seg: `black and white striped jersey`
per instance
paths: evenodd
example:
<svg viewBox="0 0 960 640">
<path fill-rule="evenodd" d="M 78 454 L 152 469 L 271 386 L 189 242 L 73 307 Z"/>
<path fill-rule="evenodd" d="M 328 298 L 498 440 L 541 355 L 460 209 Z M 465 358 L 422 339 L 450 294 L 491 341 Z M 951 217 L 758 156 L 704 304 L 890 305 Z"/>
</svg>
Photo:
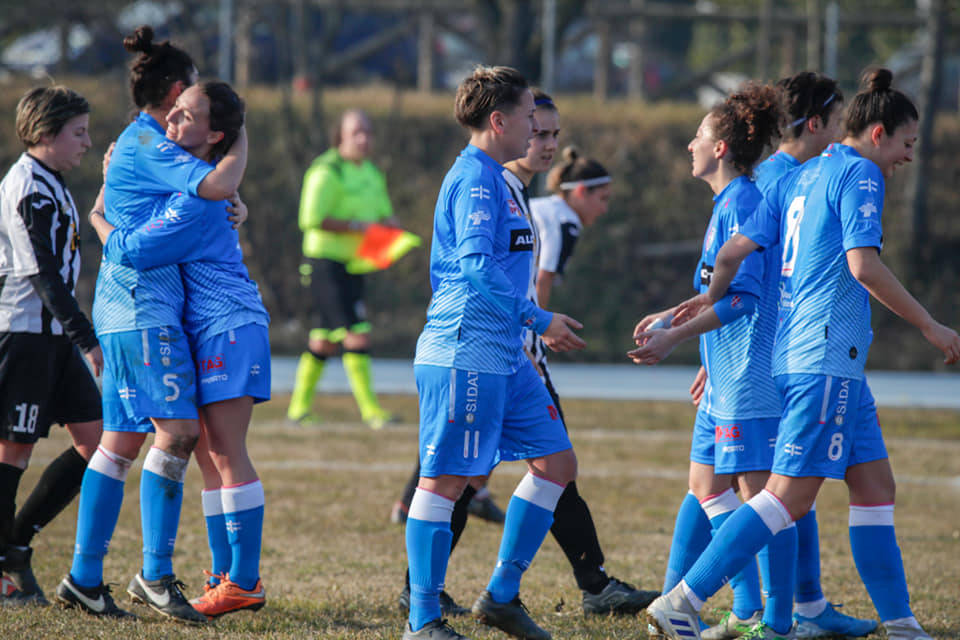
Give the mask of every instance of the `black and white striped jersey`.
<svg viewBox="0 0 960 640">
<path fill-rule="evenodd" d="M 560 195 L 532 199 L 530 203 L 531 214 L 537 226 L 540 238 L 540 255 L 538 265 L 540 269 L 562 276 L 567 262 L 571 256 L 582 229 L 582 223 L 578 215 Z"/>
<path fill-rule="evenodd" d="M 79 217 L 74 201 L 59 174 L 25 152 L 12 167 L 0 183 L 0 332 L 66 335 L 85 352 L 98 344 L 90 321 L 79 308 L 74 295 L 80 268 Z"/>
</svg>

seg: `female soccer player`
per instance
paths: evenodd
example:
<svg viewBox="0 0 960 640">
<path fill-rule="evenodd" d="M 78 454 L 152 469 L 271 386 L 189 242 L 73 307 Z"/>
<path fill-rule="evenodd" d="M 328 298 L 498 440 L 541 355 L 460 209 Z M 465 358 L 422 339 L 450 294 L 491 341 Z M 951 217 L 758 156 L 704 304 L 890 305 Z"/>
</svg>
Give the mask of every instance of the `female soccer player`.
<svg viewBox="0 0 960 640">
<path fill-rule="evenodd" d="M 565 486 L 576 477 L 576 458 L 559 416 L 551 408 L 551 399 L 522 348 L 522 327 L 533 326 L 551 348 L 562 351 L 584 347 L 584 342 L 570 330 L 581 326 L 567 316 L 542 310 L 525 297 L 530 279 L 533 232 L 502 179 L 503 163 L 524 156 L 534 129 L 534 99 L 523 76 L 509 67 L 478 67 L 458 88 L 455 101 L 455 117 L 470 133 L 470 141 L 445 177 L 436 206 L 431 258 L 432 298 L 416 351 L 415 370 L 419 394 L 421 478 L 411 505 L 406 530 L 411 587 L 410 615 L 403 638 L 463 639 L 441 619 L 439 595 L 444 579 L 452 536 L 450 524 L 454 504 L 471 476 L 487 475 L 498 460 L 527 460 L 529 471 L 517 488 L 508 507 L 497 565 L 486 590 L 472 608 L 478 619 L 516 636 L 535 639 L 551 637 L 527 615 L 518 596 L 520 579 L 550 528 L 554 508 Z"/>
<path fill-rule="evenodd" d="M 565 266 L 573 251 L 582 229 L 595 223 L 598 218 L 607 212 L 611 192 L 609 175 L 600 163 L 592 159 L 581 157 L 574 147 L 568 147 L 563 150 L 561 164 L 550 171 L 547 187 L 555 195 L 530 200 L 530 207 L 540 243 L 540 251 L 537 268 L 536 286 L 539 305 L 546 307 L 549 303 L 550 294 L 555 278 L 563 276 Z"/>
<path fill-rule="evenodd" d="M 80 270 L 79 222 L 76 206 L 61 174 L 76 167 L 91 145 L 88 129 L 90 106 L 83 97 L 70 89 L 54 86 L 27 91 L 16 107 L 16 133 L 26 149 L 0 183 L 0 405 L 0 567 L 11 579 L 16 589 L 8 593 L 6 583 L 0 589 L 0 606 L 31 603 L 49 604 L 32 573 L 30 542 L 37 531 L 62 511 L 78 493 L 86 465 L 96 447 L 102 430 L 100 395 L 84 359 L 99 377 L 103 364 L 101 349 L 91 323 L 77 305 L 74 289 Z M 74 444 L 49 464 L 29 497 L 15 518 L 15 503 L 18 485 L 38 438 L 46 437 L 54 420 L 66 427 Z"/>
<path fill-rule="evenodd" d="M 755 173 L 757 186 L 763 194 L 783 174 L 821 152 L 826 146 L 840 137 L 843 96 L 832 79 L 808 72 L 804 72 L 778 82 L 783 104 L 786 130 L 777 151 L 757 167 Z M 876 621 L 857 619 L 839 612 L 823 598 L 819 577 L 819 543 L 814 510 L 796 524 L 798 538 L 798 594 L 795 614 L 798 637 L 816 637 L 837 634 L 862 637 L 876 629 Z M 699 504 L 691 494 L 682 505 L 678 516 L 664 590 L 671 590 L 709 542 L 709 536 L 702 535 L 706 525 Z M 748 572 L 733 580 L 734 601 L 732 610 L 725 613 L 719 624 L 701 634 L 708 640 L 738 637 L 747 632 L 759 621 L 760 594 L 755 571 L 750 563 Z M 772 249 L 765 253 L 764 283 L 759 304 L 762 313 L 767 313 L 767 321 L 772 322 L 779 293 L 780 262 L 779 251 Z M 665 330 L 645 344 L 634 356 L 648 363 L 670 350 L 684 337 L 691 335 L 688 328 Z M 772 388 L 772 379 L 767 371 L 757 383 L 765 388 Z M 768 559 L 763 556 L 761 567 L 765 573 L 770 569 Z M 723 446 L 728 447 L 738 444 L 727 439 Z M 738 436 L 743 425 L 736 426 Z M 736 507 L 736 501 L 731 501 L 729 506 Z"/>
<path fill-rule="evenodd" d="M 216 580 L 202 597 L 190 602 L 198 611 L 211 618 L 242 609 L 261 609 L 266 598 L 259 574 L 259 564 L 264 502 L 263 489 L 244 445 L 254 403 L 270 398 L 269 316 L 243 262 L 238 233 L 223 214 L 224 204 L 178 192 L 167 200 L 159 215 L 137 228 L 117 230 L 95 210 L 90 219 L 104 245 L 104 258 L 142 271 L 179 262 L 185 290 L 184 328 L 189 338 L 198 380 L 197 399 L 202 419 L 202 438 L 195 452 L 207 486 L 203 496 L 205 511 L 219 512 L 206 518 L 214 565 L 211 575 Z M 243 102 L 226 83 L 208 82 L 185 89 L 167 117 L 167 137 L 194 156 L 214 164 L 239 136 L 244 120 Z"/>
<path fill-rule="evenodd" d="M 57 600 L 97 615 L 120 617 L 129 615 L 116 606 L 103 582 L 103 559 L 119 514 L 126 476 L 148 433 L 156 428 L 156 438 L 144 461 L 140 496 L 143 537 L 143 568 L 131 580 L 127 592 L 164 615 L 192 622 L 207 621 L 184 598 L 172 569 L 172 551 L 178 525 L 185 469 L 199 434 L 196 405 L 195 374 L 187 338 L 181 326 L 184 290 L 179 269 L 172 265 L 143 272 L 108 261 L 102 261 L 94 299 L 94 323 L 104 351 L 104 436 L 85 473 L 80 501 L 76 547 L 71 571 L 58 586 Z M 135 104 L 143 110 L 118 139 L 106 174 L 105 199 L 107 220 L 119 228 L 136 227 L 153 217 L 172 192 L 182 192 L 216 201 L 236 192 L 246 164 L 246 140 L 244 132 L 215 169 L 163 137 L 167 115 L 179 95 L 195 81 L 197 73 L 190 56 L 167 42 L 154 43 L 152 29 L 143 26 L 123 41 L 127 50 L 138 53 L 129 78 Z"/>
<path fill-rule="evenodd" d="M 680 583 L 648 608 L 647 618 L 656 637 L 685 638 L 700 637 L 695 618 L 704 602 L 759 549 L 809 511 L 825 478 L 844 478 L 850 492 L 850 539 L 856 566 L 891 639 L 930 640 L 910 611 L 906 580 L 893 526 L 895 485 L 871 395 L 862 374 L 872 336 L 868 293 L 922 331 L 927 340 L 943 352 L 948 365 L 960 360 L 960 336 L 935 320 L 904 288 L 879 258 L 884 182 L 899 165 L 911 161 L 917 130 L 918 111 L 906 96 L 891 87 L 892 73 L 880 68 L 864 75 L 864 87 L 848 107 L 845 138 L 776 183 L 746 225 L 719 251 L 709 289 L 681 306 L 679 312 L 693 314 L 723 298 L 741 262 L 760 247 L 782 246 L 779 319 L 773 358 L 773 375 L 784 403 L 771 475 L 763 491 L 733 513 Z"/>
</svg>

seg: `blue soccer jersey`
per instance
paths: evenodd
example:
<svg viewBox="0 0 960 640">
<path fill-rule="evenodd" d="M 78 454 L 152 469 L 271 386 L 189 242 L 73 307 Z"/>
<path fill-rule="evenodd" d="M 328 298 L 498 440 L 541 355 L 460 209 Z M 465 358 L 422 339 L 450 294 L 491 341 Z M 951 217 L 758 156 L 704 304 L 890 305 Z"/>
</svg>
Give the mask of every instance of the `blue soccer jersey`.
<svg viewBox="0 0 960 640">
<path fill-rule="evenodd" d="M 781 250 L 780 305 L 773 368 L 773 375 L 807 373 L 861 379 L 872 336 L 868 293 L 852 275 L 847 264 L 846 252 L 855 248 L 882 246 L 881 216 L 884 194 L 884 179 L 878 167 L 848 146 L 834 143 L 819 156 L 811 159 L 775 183 L 765 195 L 763 202 L 741 232 L 759 245 L 769 248 L 779 243 Z"/>
<path fill-rule="evenodd" d="M 114 230 L 108 237 L 104 250 L 105 260 L 132 267 L 139 271 L 151 271 L 164 265 L 179 264 L 186 297 L 183 326 L 193 345 L 201 344 L 214 335 L 250 324 L 269 325 L 269 318 L 255 282 L 251 280 L 244 264 L 238 234 L 228 219 L 225 201 L 210 201 L 182 193 L 175 193 L 167 199 L 159 215 L 134 228 Z"/>
<path fill-rule="evenodd" d="M 470 144 L 460 155 L 444 179 L 436 205 L 431 253 L 430 274 L 433 295 L 427 311 L 427 321 L 417 345 L 415 363 L 505 375 L 516 372 L 522 357 L 522 330 L 526 325 L 541 333 L 548 327 L 552 315 L 540 309 L 526 297 L 530 276 L 534 234 L 519 205 L 512 197 L 501 175 L 504 168 L 479 149 Z M 467 266 L 474 271 L 465 274 Z"/>
<path fill-rule="evenodd" d="M 774 315 L 769 309 L 765 315 L 762 310 L 744 316 L 700 336 L 701 360 L 708 373 L 708 383 L 705 392 L 703 409 L 713 416 L 726 419 L 748 419 L 780 416 L 780 402 L 771 376 L 770 359 L 773 343 Z M 694 279 L 694 288 L 700 292 L 708 291 L 717 253 L 726 240 L 739 231 L 741 224 L 751 215 L 762 196 L 748 177 L 742 176 L 730 182 L 714 199 L 713 213 L 704 238 L 702 255 Z M 743 294 L 760 298 L 763 290 L 766 256 L 761 252 L 755 252 L 744 260 L 729 289 L 731 295 Z"/>
<path fill-rule="evenodd" d="M 131 228 L 139 226 L 157 214 L 170 193 L 180 191 L 196 194 L 197 187 L 212 169 L 211 165 L 193 156 L 165 138 L 163 129 L 153 117 L 141 112 L 136 120 L 127 127 L 117 141 L 106 176 L 105 191 L 106 219 L 117 228 Z M 144 271 L 104 260 L 101 265 L 96 285 L 93 309 L 94 324 L 98 335 L 141 329 L 180 325 L 184 294 L 179 269 L 172 265 Z"/>
<path fill-rule="evenodd" d="M 765 160 L 755 167 L 754 172 L 754 182 L 761 193 L 765 193 L 774 182 L 791 170 L 800 166 L 800 162 L 788 153 L 778 150 L 772 154 Z"/>
</svg>

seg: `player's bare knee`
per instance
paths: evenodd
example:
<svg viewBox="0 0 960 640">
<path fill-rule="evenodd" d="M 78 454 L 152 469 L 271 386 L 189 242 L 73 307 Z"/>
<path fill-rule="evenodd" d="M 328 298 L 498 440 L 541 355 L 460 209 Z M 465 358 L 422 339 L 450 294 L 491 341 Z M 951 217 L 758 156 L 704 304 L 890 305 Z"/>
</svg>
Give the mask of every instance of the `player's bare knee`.
<svg viewBox="0 0 960 640">
<path fill-rule="evenodd" d="M 0 439 L 0 463 L 6 464 L 12 466 L 22 469 L 27 469 L 34 445 L 31 443 L 19 443 L 4 439 Z"/>
</svg>

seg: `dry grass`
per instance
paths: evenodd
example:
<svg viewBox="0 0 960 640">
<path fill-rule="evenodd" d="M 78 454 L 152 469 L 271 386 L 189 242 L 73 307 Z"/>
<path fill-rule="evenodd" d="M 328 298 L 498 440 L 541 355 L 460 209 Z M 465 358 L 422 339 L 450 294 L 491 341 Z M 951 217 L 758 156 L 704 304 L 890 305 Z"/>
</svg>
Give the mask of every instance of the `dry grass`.
<svg viewBox="0 0 960 640">
<path fill-rule="evenodd" d="M 262 568 L 270 605 L 258 614 L 239 613 L 200 630 L 162 621 L 141 607 L 133 609 L 144 616 L 139 623 L 105 622 L 56 608 L 0 612 L 2 638 L 198 638 L 228 635 L 238 638 L 400 638 L 403 619 L 394 607 L 405 565 L 402 529 L 388 522 L 387 515 L 408 474 L 416 452 L 415 398 L 398 396 L 385 399 L 388 406 L 407 418 L 406 422 L 375 433 L 358 424 L 350 398 L 324 395 L 317 400 L 328 420 L 324 427 L 307 430 L 286 426 L 282 419 L 285 397 L 257 408 L 250 444 L 267 490 L 268 505 Z M 685 490 L 686 460 L 693 408 L 667 403 L 569 401 L 565 405 L 581 465 L 581 488 L 592 509 L 612 574 L 650 589 L 659 587 L 664 571 L 675 510 Z M 960 545 L 960 440 L 956 412 L 911 410 L 882 412 L 890 453 L 900 481 L 897 524 L 916 614 L 937 639 L 960 638 L 956 603 L 960 595 L 957 576 Z M 558 638 L 646 638 L 642 619 L 584 619 L 579 610 L 580 596 L 561 551 L 548 539 L 524 581 L 522 593 L 533 614 Z M 839 483 L 828 483 L 819 500 L 824 588 L 830 600 L 846 603 L 846 612 L 869 617 L 874 611 L 854 569 L 847 540 L 845 491 Z M 486 583 L 498 547 L 500 528 L 472 520 L 451 562 L 446 588 L 467 606 Z M 191 468 L 175 560 L 179 575 L 197 592 L 207 560 L 206 538 L 199 503 L 199 474 Z M 139 566 L 138 474 L 134 471 L 106 566 L 106 579 L 117 583 L 118 600 L 126 606 L 125 585 Z M 75 504 L 35 539 L 35 569 L 49 596 L 69 566 L 76 514 Z M 22 484 L 21 501 L 36 480 L 44 464 L 68 443 L 58 428 L 51 439 L 40 443 Z M 523 470 L 521 464 L 499 468 L 490 485 L 504 504 Z M 504 637 L 469 621 L 457 621 L 457 629 L 476 639 Z M 722 592 L 707 607 L 729 604 L 729 592 Z"/>
</svg>

